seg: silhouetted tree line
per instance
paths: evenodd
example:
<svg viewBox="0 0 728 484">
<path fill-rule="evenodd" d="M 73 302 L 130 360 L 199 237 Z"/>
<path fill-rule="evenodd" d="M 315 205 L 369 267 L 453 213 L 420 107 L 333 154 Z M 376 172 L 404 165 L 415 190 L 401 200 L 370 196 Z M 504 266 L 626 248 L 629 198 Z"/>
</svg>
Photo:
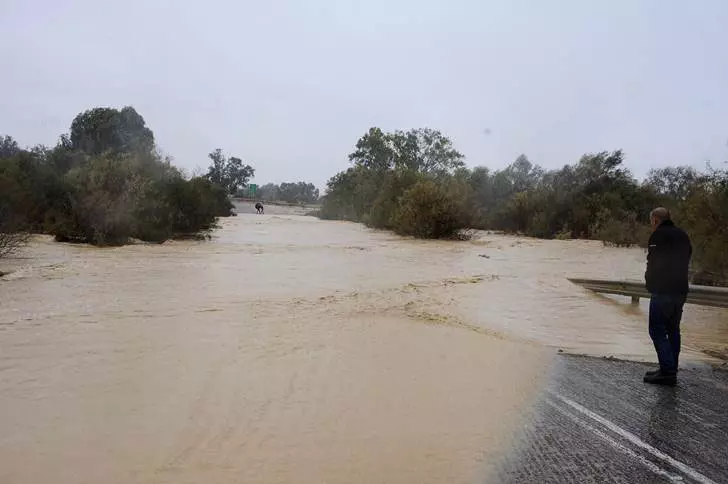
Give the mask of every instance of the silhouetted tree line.
<svg viewBox="0 0 728 484">
<path fill-rule="evenodd" d="M 689 167 L 674 167 L 652 170 L 643 182 L 639 182 L 623 165 L 623 153 L 619 151 L 585 154 L 575 163 L 556 170 L 545 170 L 533 164 L 523 154 L 503 170 L 491 170 L 485 167 L 464 168 L 464 156 L 454 149 L 450 140 L 437 131 L 426 129 L 389 133 L 372 127 L 357 143 L 355 151 L 349 156 L 352 166 L 329 179 L 320 217 L 356 221 L 375 227 L 422 238 L 448 238 L 461 236 L 467 228 L 504 231 L 542 238 L 573 238 L 594 239 L 618 246 L 645 245 L 649 236 L 649 213 L 654 206 L 663 205 L 671 209 L 674 219 L 690 233 L 695 249 L 693 261 L 694 281 L 709 284 L 728 281 L 728 196 L 728 172 L 709 168 L 703 173 Z"/>
<path fill-rule="evenodd" d="M 164 157 L 155 150 L 154 136 L 142 117 L 131 106 L 119 110 L 108 108 L 96 108 L 80 114 L 73 120 L 69 135 L 63 134 L 54 148 L 39 146 L 29 149 L 21 149 L 12 137 L 0 137 L 0 233 L 7 237 L 30 232 L 53 234 L 58 241 L 84 242 L 99 245 L 120 245 L 132 238 L 148 241 L 160 242 L 176 236 L 199 234 L 213 227 L 217 217 L 230 215 L 232 206 L 227 195 L 233 183 L 242 184 L 240 176 L 233 181 L 215 178 L 213 168 L 208 176 L 188 179 Z"/>
<path fill-rule="evenodd" d="M 280 184 L 269 183 L 258 187 L 256 198 L 265 201 L 281 201 L 294 204 L 311 204 L 319 202 L 319 190 L 312 183 L 302 182 L 293 182 L 289 183 L 285 182 Z"/>
</svg>

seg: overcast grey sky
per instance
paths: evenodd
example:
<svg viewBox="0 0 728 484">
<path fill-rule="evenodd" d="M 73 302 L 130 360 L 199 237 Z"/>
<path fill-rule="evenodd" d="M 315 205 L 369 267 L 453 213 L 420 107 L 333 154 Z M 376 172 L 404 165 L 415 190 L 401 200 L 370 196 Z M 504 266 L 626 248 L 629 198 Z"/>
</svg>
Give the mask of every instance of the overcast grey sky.
<svg viewBox="0 0 728 484">
<path fill-rule="evenodd" d="M 716 165 L 728 159 L 728 0 L 554 0 L 550 1 L 426 0 L 314 0 L 302 1 L 166 0 L 0 0 L 0 132 L 14 136 L 21 144 L 53 144 L 78 112 L 96 106 L 134 106 L 146 119 L 161 149 L 185 169 L 207 165 L 206 154 L 217 147 L 254 165 L 259 183 L 307 179 L 322 187 L 329 177 L 348 165 L 347 156 L 359 136 L 373 124 L 387 130 L 432 127 L 450 136 L 470 164 L 501 168 L 522 153 L 548 169 L 574 162 L 585 152 L 624 148 L 629 166 L 638 177 L 652 167 L 683 163 L 701 167 L 709 158 Z"/>
</svg>

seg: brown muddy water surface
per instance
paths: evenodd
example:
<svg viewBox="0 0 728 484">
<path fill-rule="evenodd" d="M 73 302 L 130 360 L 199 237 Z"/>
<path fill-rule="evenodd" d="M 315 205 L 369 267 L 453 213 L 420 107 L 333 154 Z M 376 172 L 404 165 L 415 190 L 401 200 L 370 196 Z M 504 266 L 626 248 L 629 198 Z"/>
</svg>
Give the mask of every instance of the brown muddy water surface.
<svg viewBox="0 0 728 484">
<path fill-rule="evenodd" d="M 593 295 L 567 282 L 566 276 L 640 279 L 644 269 L 644 251 L 606 248 L 586 241 L 545 241 L 481 234 L 469 242 L 415 241 L 373 231 L 356 224 L 320 221 L 268 206 L 264 216 L 245 214 L 224 220 L 212 241 L 138 245 L 108 249 L 59 244 L 38 237 L 20 258 L 5 262 L 12 273 L 0 280 L 0 483 L 157 483 L 478 482 L 506 451 L 521 411 L 529 405 L 557 348 L 572 352 L 654 360 L 646 331 L 646 304 L 634 309 L 623 300 Z M 728 347 L 728 311 L 688 306 L 684 320 L 685 361 L 711 361 L 707 354 L 725 352 Z"/>
</svg>

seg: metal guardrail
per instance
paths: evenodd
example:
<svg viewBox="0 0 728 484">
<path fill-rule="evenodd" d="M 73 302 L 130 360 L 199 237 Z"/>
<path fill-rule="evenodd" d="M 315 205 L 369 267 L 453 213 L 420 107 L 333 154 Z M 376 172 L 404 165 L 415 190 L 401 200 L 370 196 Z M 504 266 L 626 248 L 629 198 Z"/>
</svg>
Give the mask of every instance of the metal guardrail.
<svg viewBox="0 0 728 484">
<path fill-rule="evenodd" d="M 637 304 L 640 298 L 649 298 L 650 296 L 645 287 L 644 282 L 583 279 L 569 278 L 570 282 L 580 285 L 587 289 L 600 293 L 628 296 L 632 298 L 632 303 Z M 687 296 L 686 303 L 706 306 L 728 308 L 728 288 L 696 285 L 691 285 Z"/>
</svg>

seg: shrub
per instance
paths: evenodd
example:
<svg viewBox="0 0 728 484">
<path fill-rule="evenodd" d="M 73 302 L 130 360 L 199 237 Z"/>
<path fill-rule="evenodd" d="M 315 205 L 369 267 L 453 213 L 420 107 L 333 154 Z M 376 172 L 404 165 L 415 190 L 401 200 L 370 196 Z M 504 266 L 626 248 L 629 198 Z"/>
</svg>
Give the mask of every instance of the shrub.
<svg viewBox="0 0 728 484">
<path fill-rule="evenodd" d="M 227 196 L 225 189 L 204 178 L 198 177 L 188 181 L 181 179 L 177 179 L 167 184 L 165 196 L 171 210 L 171 228 L 175 235 L 192 234 L 213 228 L 217 217 L 229 216 L 233 207 Z"/>
<path fill-rule="evenodd" d="M 373 172 L 357 165 L 335 175 L 327 184 L 328 189 L 321 206 L 321 218 L 332 220 L 362 221 L 369 212 L 378 193 L 381 183 L 380 173 Z"/>
<path fill-rule="evenodd" d="M 368 226 L 381 229 L 394 230 L 396 214 L 398 209 L 400 197 L 422 177 L 414 170 L 399 170 L 397 171 L 388 172 L 384 175 L 380 186 L 380 190 L 371 208 L 364 221 Z"/>
<path fill-rule="evenodd" d="M 118 159 L 108 155 L 86 159 L 85 163 L 71 170 L 66 176 L 68 186 L 67 201 L 57 215 L 50 232 L 60 241 L 69 241 L 86 242 L 96 245 L 118 245 L 126 243 L 135 233 L 135 208 L 143 196 L 144 182 L 138 169 L 127 159 Z"/>
<path fill-rule="evenodd" d="M 4 252 L 22 242 L 21 233 L 43 232 L 52 234 L 59 240 L 105 245 L 122 245 L 132 238 L 160 242 L 177 235 L 195 234 L 213 228 L 217 217 L 231 215 L 232 206 L 224 189 L 205 179 L 185 180 L 180 171 L 171 165 L 171 160 L 160 155 L 155 147 L 153 134 L 141 116 L 131 106 L 122 109 L 98 108 L 79 114 L 72 123 L 70 135 L 62 135 L 58 144 L 52 150 L 41 146 L 22 150 L 10 136 L 0 137 L 0 228 Z M 252 173 L 252 167 L 243 167 L 239 158 L 230 158 L 226 174 L 239 181 L 240 170 Z"/>
<path fill-rule="evenodd" d="M 728 171 L 712 171 L 704 178 L 702 186 L 694 190 L 691 195 L 683 204 L 678 224 L 682 224 L 691 238 L 694 250 L 693 257 L 693 265 L 701 281 L 713 284 L 724 284 L 728 282 L 728 258 L 726 254 L 728 243 Z"/>
<path fill-rule="evenodd" d="M 650 227 L 637 221 L 635 216 L 631 215 L 624 220 L 609 218 L 592 227 L 591 231 L 593 239 L 600 240 L 606 245 L 620 247 L 626 247 L 635 246 L 646 247 L 648 241 L 651 233 Z"/>
<path fill-rule="evenodd" d="M 393 222 L 393 229 L 398 233 L 423 238 L 451 238 L 456 237 L 459 231 L 467 227 L 464 215 L 464 200 L 460 199 L 444 185 L 431 180 L 423 180 L 418 182 L 406 191 L 399 201 Z"/>
<path fill-rule="evenodd" d="M 564 225 L 561 230 L 555 233 L 554 235 L 554 239 L 559 240 L 570 240 L 572 239 L 572 235 L 571 231 L 568 227 L 567 225 Z"/>
<path fill-rule="evenodd" d="M 133 238 L 151 242 L 162 242 L 172 237 L 193 234 L 213 228 L 217 217 L 230 215 L 232 207 L 224 189 L 203 178 L 183 179 L 176 170 L 171 170 L 159 161 L 135 155 L 120 157 L 108 154 L 90 158 L 66 175 L 67 192 L 55 205 L 49 216 L 49 231 L 60 241 L 86 242 L 96 245 L 120 245 Z"/>
</svg>

